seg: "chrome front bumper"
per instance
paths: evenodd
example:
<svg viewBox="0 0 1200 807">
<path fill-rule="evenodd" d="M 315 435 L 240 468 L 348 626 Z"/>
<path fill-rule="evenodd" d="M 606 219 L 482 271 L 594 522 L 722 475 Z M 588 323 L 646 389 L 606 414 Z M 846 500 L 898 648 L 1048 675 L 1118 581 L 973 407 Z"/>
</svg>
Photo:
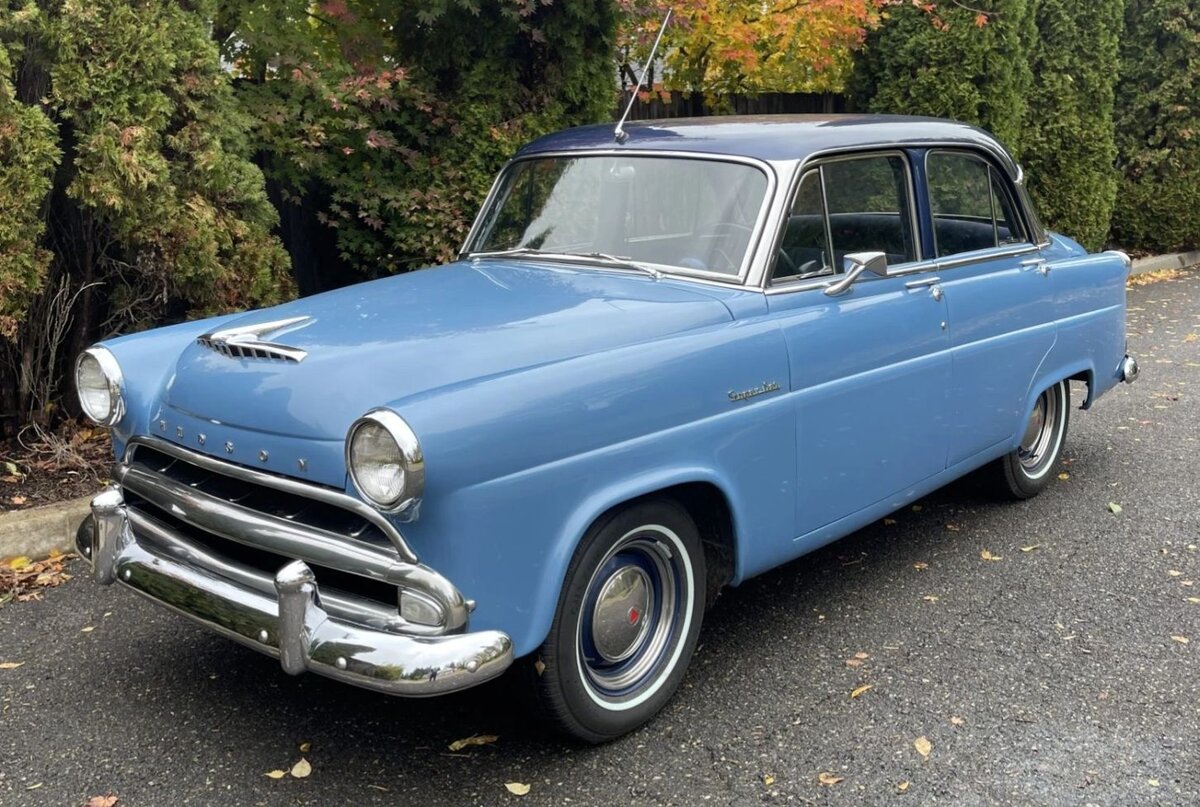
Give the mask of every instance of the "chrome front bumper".
<svg viewBox="0 0 1200 807">
<path fill-rule="evenodd" d="M 323 607 L 314 573 L 304 561 L 291 561 L 270 578 L 253 580 L 244 569 L 237 580 L 222 572 L 203 550 L 183 538 L 166 532 L 135 534 L 121 491 L 111 487 L 92 501 L 93 531 L 81 530 L 77 539 L 80 554 L 91 561 L 96 581 L 106 585 L 117 582 L 256 650 L 279 658 L 283 669 L 292 675 L 310 671 L 351 684 L 394 695 L 421 697 L 441 694 L 473 686 L 498 676 L 514 660 L 510 638 L 498 630 L 435 636 L 411 636 L 365 627 L 332 617 Z"/>
</svg>

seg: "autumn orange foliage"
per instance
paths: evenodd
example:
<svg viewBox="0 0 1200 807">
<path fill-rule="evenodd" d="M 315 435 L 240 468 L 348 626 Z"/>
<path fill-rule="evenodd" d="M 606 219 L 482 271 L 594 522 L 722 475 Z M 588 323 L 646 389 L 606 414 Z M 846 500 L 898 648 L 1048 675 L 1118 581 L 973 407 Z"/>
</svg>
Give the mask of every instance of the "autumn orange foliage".
<svg viewBox="0 0 1200 807">
<path fill-rule="evenodd" d="M 935 29 L 946 30 L 949 26 L 939 14 L 939 3 L 926 0 L 617 0 L 625 21 L 618 40 L 626 62 L 642 63 L 669 7 L 673 12 L 672 21 L 665 35 L 657 63 L 668 74 L 647 84 L 666 98 L 669 90 L 698 91 L 717 98 L 737 93 L 787 92 L 840 92 L 851 72 L 854 51 L 894 5 L 913 6 L 928 15 Z M 955 0 L 954 6 L 974 13 L 973 24 L 982 29 L 996 13 Z M 633 69 L 624 72 L 627 82 L 635 78 Z"/>
<path fill-rule="evenodd" d="M 620 0 L 628 21 L 621 42 L 635 61 L 644 57 L 668 7 L 674 8 L 674 18 L 666 33 L 660 55 L 669 75 L 666 86 L 676 89 L 722 96 L 734 93 L 771 92 L 817 92 L 841 90 L 850 68 L 853 49 L 862 43 L 867 30 L 878 22 L 880 11 L 890 0 Z"/>
</svg>

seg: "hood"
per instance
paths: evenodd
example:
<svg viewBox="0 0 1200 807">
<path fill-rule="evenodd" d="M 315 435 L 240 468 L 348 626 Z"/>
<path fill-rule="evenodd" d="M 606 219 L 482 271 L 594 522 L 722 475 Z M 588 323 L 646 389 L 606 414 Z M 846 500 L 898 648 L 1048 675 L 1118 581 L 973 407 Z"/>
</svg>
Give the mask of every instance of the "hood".
<svg viewBox="0 0 1200 807">
<path fill-rule="evenodd" d="M 611 271 L 500 259 L 466 261 L 360 284 L 223 321 L 221 331 L 238 330 L 262 341 L 305 352 L 300 362 L 279 358 L 245 358 L 193 341 L 183 351 L 165 391 L 164 403 L 172 409 L 207 421 L 274 434 L 327 440 L 342 439 L 350 423 L 368 409 L 484 378 L 661 337 L 732 319 L 726 305 L 694 284 Z M 273 328 L 255 330 L 255 325 L 275 323 Z"/>
</svg>

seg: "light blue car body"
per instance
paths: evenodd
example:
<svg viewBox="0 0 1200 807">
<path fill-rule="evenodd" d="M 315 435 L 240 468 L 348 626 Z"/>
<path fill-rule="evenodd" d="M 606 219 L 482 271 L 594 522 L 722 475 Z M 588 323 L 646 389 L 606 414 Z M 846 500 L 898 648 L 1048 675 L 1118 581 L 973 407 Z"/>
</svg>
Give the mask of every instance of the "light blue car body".
<svg viewBox="0 0 1200 807">
<path fill-rule="evenodd" d="M 1062 378 L 1087 381 L 1085 407 L 1120 380 L 1125 346 L 1125 287 L 1129 259 L 1118 253 L 1091 255 L 1067 238 L 1049 234 L 1039 243 L 987 251 L 954 265 L 932 259 L 922 153 L 931 146 L 973 149 L 1015 181 L 1020 172 L 996 142 L 975 128 L 939 121 L 891 117 L 631 123 L 627 143 L 616 145 L 609 127 L 585 127 L 538 140 L 515 158 L 575 151 L 731 155 L 756 161 L 772 175 L 770 209 L 756 240 L 759 273 L 725 283 L 528 259 L 476 258 L 341 289 L 265 310 L 171 326 L 106 341 L 125 373 L 126 416 L 112 429 L 118 457 L 132 436 L 153 435 L 226 460 L 359 495 L 347 475 L 344 443 L 348 427 L 366 411 L 383 405 L 402 415 L 422 442 L 427 480 L 418 519 L 397 525 L 417 555 L 477 603 L 469 628 L 508 633 L 518 656 L 534 651 L 547 635 L 571 555 L 591 523 L 614 506 L 676 485 L 713 498 L 728 515 L 731 559 L 725 582 L 738 583 L 853 531 L 1016 448 L 1039 393 Z M 901 151 L 912 164 L 922 259 L 909 275 L 861 278 L 845 295 L 830 297 L 819 288 L 773 294 L 764 279 L 795 180 L 804 166 L 831 153 Z M 313 321 L 286 338 L 309 355 L 299 364 L 233 359 L 197 344 L 196 338 L 222 324 L 266 322 L 304 315 Z M 942 295 L 907 284 L 936 276 Z"/>
</svg>

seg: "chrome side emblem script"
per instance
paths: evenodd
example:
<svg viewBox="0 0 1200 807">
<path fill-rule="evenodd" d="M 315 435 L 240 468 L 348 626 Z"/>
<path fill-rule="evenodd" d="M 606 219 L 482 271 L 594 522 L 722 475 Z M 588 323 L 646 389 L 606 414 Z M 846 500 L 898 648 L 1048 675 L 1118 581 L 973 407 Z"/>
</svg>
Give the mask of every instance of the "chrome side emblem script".
<svg viewBox="0 0 1200 807">
<path fill-rule="evenodd" d="M 780 390 L 781 388 L 779 384 L 775 382 L 764 382 L 762 385 L 745 391 L 729 391 L 728 396 L 729 400 L 733 402 L 741 401 Z"/>
<path fill-rule="evenodd" d="M 279 335 L 305 326 L 313 321 L 313 317 L 299 316 L 270 322 L 221 329 L 199 336 L 197 342 L 202 345 L 232 358 L 249 359 L 265 359 L 299 363 L 307 356 L 307 351 L 264 339 L 271 334 Z"/>
</svg>

